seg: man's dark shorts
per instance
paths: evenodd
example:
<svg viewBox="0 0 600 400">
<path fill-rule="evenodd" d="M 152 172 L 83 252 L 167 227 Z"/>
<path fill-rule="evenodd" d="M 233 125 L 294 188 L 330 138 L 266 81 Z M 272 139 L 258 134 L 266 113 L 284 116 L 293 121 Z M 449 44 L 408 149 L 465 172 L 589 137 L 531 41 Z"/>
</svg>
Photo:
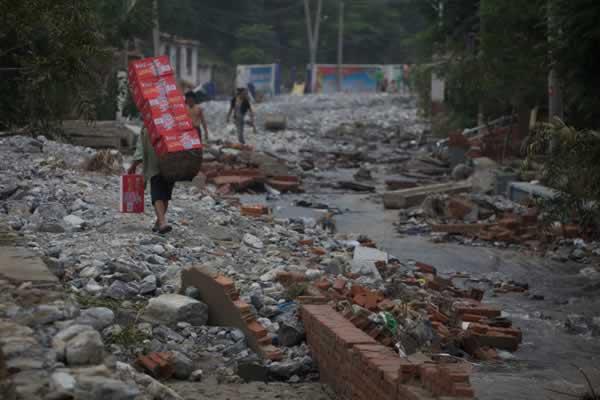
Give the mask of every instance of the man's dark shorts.
<svg viewBox="0 0 600 400">
<path fill-rule="evenodd" d="M 153 206 L 156 201 L 170 201 L 174 187 L 174 182 L 167 181 L 163 176 L 158 175 L 151 178 L 151 199 Z"/>
</svg>

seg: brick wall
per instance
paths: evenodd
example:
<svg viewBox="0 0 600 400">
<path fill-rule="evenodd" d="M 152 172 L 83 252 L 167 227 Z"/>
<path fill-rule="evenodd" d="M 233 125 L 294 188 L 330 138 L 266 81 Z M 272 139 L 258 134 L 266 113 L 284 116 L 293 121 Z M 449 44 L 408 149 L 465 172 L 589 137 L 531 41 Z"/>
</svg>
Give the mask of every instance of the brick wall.
<svg viewBox="0 0 600 400">
<path fill-rule="evenodd" d="M 466 398 L 472 398 L 474 394 L 469 382 L 469 370 L 467 364 L 438 364 L 422 355 L 402 359 L 390 348 L 382 345 L 352 324 L 328 305 L 302 305 L 301 314 L 307 333 L 307 338 L 314 360 L 318 364 L 322 382 L 331 386 L 341 400 L 424 400 L 439 396 Z"/>
</svg>

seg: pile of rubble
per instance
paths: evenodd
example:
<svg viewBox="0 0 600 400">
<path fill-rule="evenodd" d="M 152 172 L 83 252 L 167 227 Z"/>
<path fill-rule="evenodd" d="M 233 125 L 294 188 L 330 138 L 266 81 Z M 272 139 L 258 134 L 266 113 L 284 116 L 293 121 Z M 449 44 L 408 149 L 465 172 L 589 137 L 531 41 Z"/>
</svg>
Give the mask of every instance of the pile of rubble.
<svg viewBox="0 0 600 400">
<path fill-rule="evenodd" d="M 408 234 L 430 234 L 435 242 L 452 240 L 469 245 L 492 245 L 496 247 L 508 247 L 518 249 L 527 249 L 563 261 L 571 260 L 585 262 L 600 254 L 600 244 L 592 241 L 585 242 L 586 235 L 579 226 L 572 224 L 556 224 L 548 227 L 534 202 L 528 206 L 511 201 L 502 196 L 493 196 L 470 193 L 461 195 L 428 195 L 419 207 L 401 211 L 396 227 L 399 233 Z"/>
</svg>

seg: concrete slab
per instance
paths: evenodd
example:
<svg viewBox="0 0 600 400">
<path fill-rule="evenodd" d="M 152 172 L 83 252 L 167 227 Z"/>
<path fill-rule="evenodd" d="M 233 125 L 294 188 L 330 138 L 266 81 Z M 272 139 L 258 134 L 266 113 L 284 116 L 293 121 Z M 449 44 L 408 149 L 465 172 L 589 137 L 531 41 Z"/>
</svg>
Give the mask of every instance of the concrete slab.
<svg viewBox="0 0 600 400">
<path fill-rule="evenodd" d="M 402 209 L 420 205 L 426 197 L 431 194 L 456 194 L 471 191 L 473 185 L 469 182 L 454 182 L 452 183 L 436 184 L 389 192 L 384 194 L 384 205 L 386 209 Z"/>
<path fill-rule="evenodd" d="M 0 247 L 0 276 L 12 280 L 22 282 L 58 282 L 57 277 L 51 273 L 42 259 L 30 251 L 24 248 L 12 247 Z"/>
<path fill-rule="evenodd" d="M 548 200 L 552 199 L 557 196 L 558 192 L 552 189 L 538 184 L 534 184 L 523 182 L 512 182 L 509 186 L 509 196 L 511 200 L 517 202 L 522 203 L 534 198 L 542 198 Z"/>
</svg>

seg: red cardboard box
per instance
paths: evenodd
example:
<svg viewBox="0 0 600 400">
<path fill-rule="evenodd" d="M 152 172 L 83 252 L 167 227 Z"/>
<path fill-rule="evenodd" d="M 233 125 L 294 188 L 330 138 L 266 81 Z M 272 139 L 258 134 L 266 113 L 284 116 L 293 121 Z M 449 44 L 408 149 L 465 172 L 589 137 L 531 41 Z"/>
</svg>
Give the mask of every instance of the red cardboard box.
<svg viewBox="0 0 600 400">
<path fill-rule="evenodd" d="M 129 66 L 129 77 L 130 81 L 142 80 L 175 75 L 174 71 L 167 56 L 158 57 L 148 58 L 131 62 Z"/>
<path fill-rule="evenodd" d="M 163 134 L 160 139 L 156 142 L 155 147 L 156 154 L 159 156 L 169 153 L 173 153 L 190 150 L 198 150 L 202 149 L 202 144 L 198 135 L 197 131 L 188 131 L 184 132 L 172 131 L 172 132 Z"/>
<path fill-rule="evenodd" d="M 144 177 L 141 175 L 125 175 L 120 177 L 120 213 L 144 213 Z"/>
<path fill-rule="evenodd" d="M 148 126 L 153 123 L 154 119 L 161 118 L 165 114 L 169 114 L 178 119 L 185 117 L 189 118 L 187 106 L 183 103 L 169 103 L 166 105 L 163 100 L 158 107 L 152 106 L 153 103 L 149 102 L 145 103 L 141 110 L 142 116 L 144 123 Z"/>
<path fill-rule="evenodd" d="M 165 98 L 170 102 L 177 102 L 184 101 L 183 97 L 177 86 L 176 79 L 172 76 L 168 76 L 157 79 L 131 81 L 131 88 L 134 101 L 139 108 L 143 106 L 148 101 L 161 98 Z M 173 98 L 173 101 L 168 99 Z"/>
<path fill-rule="evenodd" d="M 146 124 L 153 144 L 165 135 L 170 134 L 174 131 L 178 132 L 182 132 L 194 130 L 193 124 L 191 120 L 187 115 L 183 116 L 174 116 L 168 113 L 154 119 L 150 124 Z"/>
</svg>

